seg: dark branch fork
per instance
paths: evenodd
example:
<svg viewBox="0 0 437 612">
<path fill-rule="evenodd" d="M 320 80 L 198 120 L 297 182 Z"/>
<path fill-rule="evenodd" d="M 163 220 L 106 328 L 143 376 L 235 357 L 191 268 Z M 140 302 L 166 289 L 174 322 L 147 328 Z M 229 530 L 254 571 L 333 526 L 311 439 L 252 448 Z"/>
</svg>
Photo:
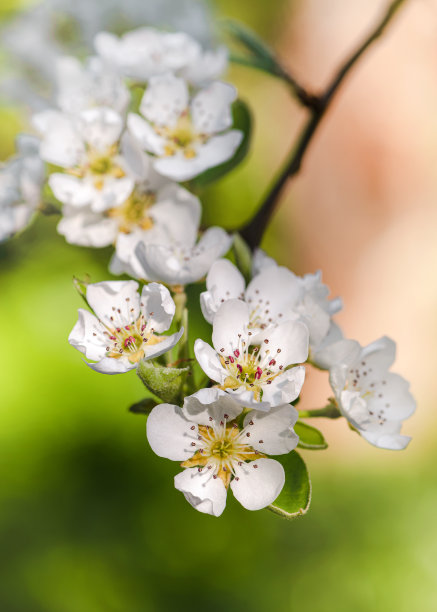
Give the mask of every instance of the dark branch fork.
<svg viewBox="0 0 437 612">
<path fill-rule="evenodd" d="M 296 145 L 292 150 L 283 167 L 280 171 L 256 214 L 240 232 L 252 250 L 259 246 L 266 228 L 275 209 L 279 197 L 289 179 L 297 175 L 301 167 L 303 159 L 313 136 L 340 86 L 349 72 L 365 52 L 383 33 L 398 10 L 406 0 L 393 0 L 377 25 L 370 34 L 346 60 L 340 67 L 323 93 L 318 96 L 313 96 L 300 86 L 293 77 L 284 71 L 284 78 L 289 84 L 300 103 L 309 109 L 310 115 L 299 136 Z"/>
</svg>

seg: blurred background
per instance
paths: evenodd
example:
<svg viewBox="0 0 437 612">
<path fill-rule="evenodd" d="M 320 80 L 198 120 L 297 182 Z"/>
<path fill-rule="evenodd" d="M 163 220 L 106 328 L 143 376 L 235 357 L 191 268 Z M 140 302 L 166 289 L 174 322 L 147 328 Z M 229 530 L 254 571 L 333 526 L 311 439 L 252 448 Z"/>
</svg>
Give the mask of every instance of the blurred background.
<svg viewBox="0 0 437 612">
<path fill-rule="evenodd" d="M 67 245 L 55 232 L 56 218 L 39 218 L 24 234 L 0 246 L 0 611 L 5 612 L 139 612 L 177 610 L 386 612 L 437 609 L 437 535 L 435 525 L 437 494 L 435 433 L 437 310 L 437 0 L 410 0 L 380 42 L 372 47 L 347 79 L 309 150 L 300 176 L 286 191 L 262 246 L 299 275 L 320 269 L 333 294 L 344 297 L 345 309 L 337 318 L 347 335 L 365 344 L 386 333 L 398 341 L 397 370 L 410 380 L 419 408 L 403 429 L 414 438 L 405 453 L 377 450 L 349 430 L 344 422 L 318 421 L 331 447 L 323 452 L 302 451 L 313 480 L 313 501 L 308 515 L 289 523 L 266 511 L 246 512 L 229 496 L 228 507 L 220 520 L 195 512 L 171 483 L 178 466 L 154 456 L 146 443 L 144 417 L 126 412 L 129 405 L 145 396 L 135 373 L 110 377 L 89 370 L 66 341 L 81 305 L 70 279 L 89 273 L 94 281 L 107 279 L 108 250 L 93 251 Z M 214 21 L 226 16 L 241 19 L 273 45 L 286 65 L 314 92 L 323 87 L 339 63 L 369 29 L 386 5 L 385 0 L 272 0 L 265 2 L 218 0 L 211 7 Z M 41 41 L 55 40 L 83 54 L 97 22 L 105 21 L 98 29 L 111 27 L 111 15 L 117 27 L 165 21 L 165 13 L 152 16 L 154 8 L 171 2 L 90 0 L 74 3 L 74 21 L 66 2 L 51 0 L 57 11 L 31 12 L 29 38 L 16 25 L 19 12 L 32 4 L 1 0 L 0 19 L 6 26 L 1 54 L 0 158 L 11 155 L 16 132 L 27 128 L 29 104 L 38 108 L 39 97 L 25 99 L 20 83 L 13 80 L 23 68 L 6 50 L 25 48 L 32 59 Z M 205 222 L 236 228 L 251 216 L 306 117 L 280 82 L 247 68 L 232 67 L 228 75 L 254 110 L 255 129 L 252 153 L 239 169 L 204 192 Z M 173 19 L 197 29 L 200 38 L 210 26 L 208 11 L 194 1 L 194 12 L 174 0 Z M 326 375 L 309 371 L 300 407 L 320 407 L 329 393 Z M 50 47 L 41 64 L 49 75 L 54 55 Z M 195 303 L 201 288 L 193 288 L 190 299 Z M 42 78 L 40 92 L 48 85 Z"/>
</svg>

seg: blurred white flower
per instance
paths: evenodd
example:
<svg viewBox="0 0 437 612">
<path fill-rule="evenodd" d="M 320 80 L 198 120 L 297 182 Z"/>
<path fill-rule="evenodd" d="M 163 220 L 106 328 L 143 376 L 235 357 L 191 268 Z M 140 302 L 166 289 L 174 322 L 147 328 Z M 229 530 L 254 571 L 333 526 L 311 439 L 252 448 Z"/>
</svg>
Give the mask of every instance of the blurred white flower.
<svg viewBox="0 0 437 612">
<path fill-rule="evenodd" d="M 130 101 L 130 93 L 120 77 L 97 57 L 89 57 L 84 64 L 74 57 L 64 56 L 57 59 L 56 64 L 56 102 L 58 107 L 66 113 L 74 115 L 93 107 L 107 107 L 123 115 Z"/>
<path fill-rule="evenodd" d="M 151 228 L 146 231 L 139 230 L 130 234 L 120 235 L 117 241 L 117 249 L 110 266 L 111 272 L 115 274 L 127 273 L 136 278 L 159 281 L 172 286 L 189 284 L 198 281 L 206 275 L 213 262 L 228 251 L 233 239 L 220 227 L 209 227 L 198 240 L 201 206 L 199 200 L 189 192 L 181 188 L 177 188 L 172 197 L 153 206 L 150 210 Z"/>
<path fill-rule="evenodd" d="M 126 0 L 121 3 L 116 0 L 101 0 L 93 2 L 86 0 L 45 0 L 14 14 L 1 29 L 3 46 L 8 58 L 0 85 L 0 91 L 15 100 L 29 104 L 35 109 L 47 107 L 52 100 L 55 77 L 55 59 L 64 55 L 82 56 L 93 51 L 93 40 L 97 33 L 103 30 L 124 31 L 146 24 L 182 32 L 193 37 L 208 49 L 214 48 L 213 20 L 208 3 L 200 0 Z M 221 53 L 217 49 L 217 58 Z"/>
<path fill-rule="evenodd" d="M 212 338 L 213 348 L 200 339 L 196 340 L 194 350 L 197 360 L 204 371 L 210 378 L 218 383 L 218 387 L 230 394 L 239 404 L 259 410 L 268 410 L 272 407 L 293 401 L 298 397 L 304 382 L 305 370 L 303 366 L 289 367 L 293 365 L 305 362 L 308 356 L 308 329 L 301 321 L 286 321 L 267 331 L 260 346 L 254 345 L 253 333 L 250 329 L 250 309 L 248 304 L 238 299 L 232 299 L 223 303 L 214 317 Z"/>
<path fill-rule="evenodd" d="M 108 281 L 87 285 L 86 299 L 94 314 L 84 309 L 79 309 L 79 319 L 69 336 L 69 343 L 85 355 L 89 359 L 98 363 L 86 363 L 93 369 L 99 372 L 109 374 L 123 373 L 135 368 L 141 360 L 155 358 L 171 349 L 178 342 L 183 332 L 183 328 L 177 333 L 167 336 L 161 334 L 169 329 L 175 312 L 175 305 L 167 288 L 155 283 L 144 286 L 140 297 L 138 283 L 134 281 Z"/>
<path fill-rule="evenodd" d="M 41 194 L 44 177 L 44 166 L 38 154 L 39 146 L 39 140 L 32 136 L 22 134 L 17 139 L 17 155 L 0 167 L 0 241 L 7 239 L 24 228 L 30 221 L 41 201 Z"/>
<path fill-rule="evenodd" d="M 244 409 L 225 394 L 212 396 L 211 389 L 204 389 L 185 399 L 183 410 L 174 405 L 164 404 L 156 406 L 149 415 L 147 422 L 147 437 L 153 451 L 159 456 L 180 462 L 185 469 L 175 477 L 175 487 L 182 492 L 189 503 L 200 512 L 220 516 L 225 508 L 227 492 L 229 486 L 238 501 L 248 510 L 259 510 L 271 504 L 282 490 L 285 480 L 284 469 L 280 463 L 265 456 L 284 454 L 294 449 L 298 442 L 298 437 L 294 432 L 293 427 L 297 419 L 297 411 L 287 404 L 274 408 L 267 414 L 251 410 L 245 417 L 241 429 L 235 420 Z"/>
<path fill-rule="evenodd" d="M 238 130 L 231 130 L 232 124 L 231 104 L 236 99 L 237 93 L 232 85 L 220 82 L 214 82 L 190 98 L 188 87 L 184 79 L 168 74 L 152 77 L 140 105 L 140 111 L 143 117 L 133 113 L 128 116 L 128 128 L 144 149 L 155 157 L 154 167 L 160 173 L 177 181 L 189 180 L 209 168 L 220 164 L 233 157 L 244 135 Z"/>
<path fill-rule="evenodd" d="M 406 447 L 411 438 L 400 434 L 402 422 L 415 412 L 415 401 L 409 390 L 409 383 L 402 377 L 388 371 L 395 358 L 396 345 L 391 339 L 384 337 L 363 348 L 356 342 L 342 340 L 330 348 L 336 355 L 337 364 L 330 369 L 330 380 L 338 407 L 343 415 L 362 437 L 377 447 L 394 450 L 400 450 Z"/>
<path fill-rule="evenodd" d="M 75 118 L 55 110 L 47 110 L 33 116 L 33 125 L 43 135 L 40 147 L 40 155 L 42 159 L 61 168 L 65 172 L 55 172 L 50 175 L 49 184 L 56 198 L 62 203 L 72 207 L 89 206 L 93 212 L 100 212 L 121 205 L 131 194 L 135 182 L 133 177 L 128 175 L 128 168 L 120 152 L 118 143 L 123 127 L 123 121 L 120 115 L 111 109 L 102 107 L 89 109 L 82 112 Z"/>
</svg>

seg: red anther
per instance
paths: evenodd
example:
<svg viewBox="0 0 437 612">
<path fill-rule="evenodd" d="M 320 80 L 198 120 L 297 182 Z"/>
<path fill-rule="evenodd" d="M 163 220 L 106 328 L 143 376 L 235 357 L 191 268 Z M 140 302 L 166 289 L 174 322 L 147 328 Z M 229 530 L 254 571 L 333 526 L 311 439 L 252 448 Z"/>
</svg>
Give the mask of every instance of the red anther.
<svg viewBox="0 0 437 612">
<path fill-rule="evenodd" d="M 238 349 L 236 349 L 235 351 L 234 349 L 234 354 L 237 359 L 240 355 L 240 353 Z"/>
<path fill-rule="evenodd" d="M 263 372 L 261 368 L 259 367 L 258 367 L 255 374 L 255 379 L 260 379 Z"/>
<path fill-rule="evenodd" d="M 110 339 L 115 341 L 116 339 L 116 337 L 114 336 L 110 336 Z"/>
<path fill-rule="evenodd" d="M 124 340 L 124 346 L 127 347 L 132 344 L 135 344 L 135 338 L 131 336 L 130 336 Z"/>
<path fill-rule="evenodd" d="M 126 327 L 125 325 L 125 329 L 129 331 L 130 331 L 130 326 L 127 325 Z"/>
<path fill-rule="evenodd" d="M 120 333 L 121 332 L 121 328 L 116 328 L 117 333 Z"/>
<path fill-rule="evenodd" d="M 143 332 L 146 328 L 146 324 L 145 324 L 141 326 L 141 331 Z"/>
<path fill-rule="evenodd" d="M 244 372 L 243 371 L 243 369 L 241 365 L 239 364 L 237 364 L 237 368 L 240 373 Z"/>
<path fill-rule="evenodd" d="M 231 356 L 227 357 L 229 358 L 230 363 L 234 363 L 234 358 Z"/>
<path fill-rule="evenodd" d="M 269 366 L 272 366 L 276 364 L 276 362 L 273 358 L 269 363 Z"/>
</svg>

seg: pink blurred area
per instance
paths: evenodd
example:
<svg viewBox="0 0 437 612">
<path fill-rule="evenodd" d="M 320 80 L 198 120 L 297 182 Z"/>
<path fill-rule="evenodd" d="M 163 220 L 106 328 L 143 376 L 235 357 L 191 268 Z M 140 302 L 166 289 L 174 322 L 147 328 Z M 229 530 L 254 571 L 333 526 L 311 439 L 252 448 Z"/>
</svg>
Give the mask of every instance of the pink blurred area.
<svg viewBox="0 0 437 612">
<path fill-rule="evenodd" d="M 344 83 L 310 148 L 301 174 L 287 191 L 278 216 L 295 230 L 298 243 L 299 274 L 322 268 L 325 282 L 330 285 L 333 295 L 343 295 L 345 307 L 338 319 L 346 335 L 366 344 L 382 335 L 389 335 L 399 343 L 396 370 L 411 380 L 412 390 L 418 401 L 418 411 L 404 426 L 405 432 L 419 437 L 419 445 L 428 438 L 430 418 L 435 422 L 434 404 L 437 398 L 435 363 L 437 335 L 437 2 L 433 0 L 411 0 L 401 9 L 382 39 L 369 50 Z M 307 0 L 300 4 L 283 30 L 279 50 L 290 69 L 304 78 L 305 84 L 316 91 L 325 85 L 338 65 L 367 33 L 389 3 L 380 0 Z M 309 375 L 301 407 L 319 406 L 329 390 L 325 376 L 314 372 Z"/>
</svg>

